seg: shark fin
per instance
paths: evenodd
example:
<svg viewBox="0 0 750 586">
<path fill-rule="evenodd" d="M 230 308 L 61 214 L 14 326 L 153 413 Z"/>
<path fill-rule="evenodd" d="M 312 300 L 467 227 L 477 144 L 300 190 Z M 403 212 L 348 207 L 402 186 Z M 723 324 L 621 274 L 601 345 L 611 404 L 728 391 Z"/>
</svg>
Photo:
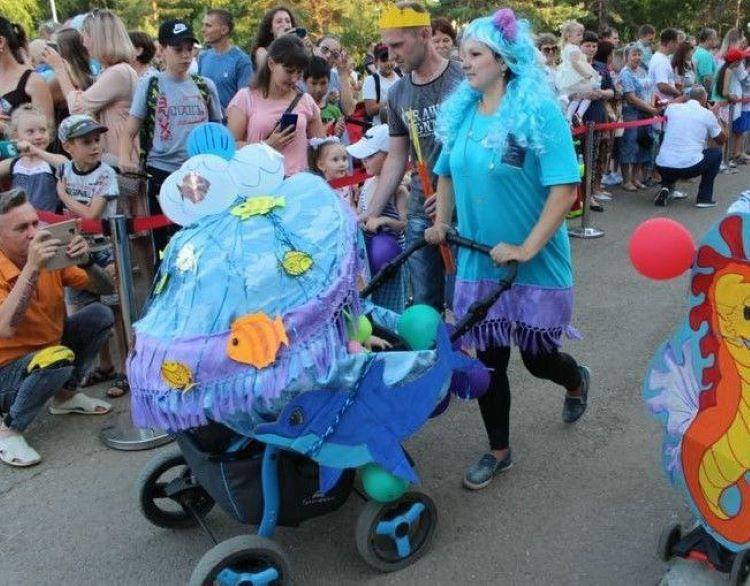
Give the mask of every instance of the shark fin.
<svg viewBox="0 0 750 586">
<path fill-rule="evenodd" d="M 343 469 L 324 466 L 319 466 L 319 483 L 320 491 L 324 494 L 326 494 L 336 486 L 340 479 L 344 471 Z"/>
<path fill-rule="evenodd" d="M 369 448 L 374 461 L 392 474 L 408 481 L 413 484 L 419 484 L 419 478 L 410 463 L 401 445 L 396 441 L 380 441 L 377 447 L 371 445 Z"/>
</svg>

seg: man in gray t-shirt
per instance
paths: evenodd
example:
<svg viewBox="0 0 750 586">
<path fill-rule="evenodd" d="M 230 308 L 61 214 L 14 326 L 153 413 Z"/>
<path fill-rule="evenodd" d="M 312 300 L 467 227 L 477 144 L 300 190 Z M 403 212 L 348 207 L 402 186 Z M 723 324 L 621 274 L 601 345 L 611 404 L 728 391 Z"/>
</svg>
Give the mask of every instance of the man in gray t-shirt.
<svg viewBox="0 0 750 586">
<path fill-rule="evenodd" d="M 409 157 L 413 164 L 417 160 L 415 149 L 409 134 L 409 117 L 413 117 L 417 128 L 423 160 L 431 171 L 441 151 L 441 146 L 434 136 L 434 126 L 440 104 L 464 78 L 460 64 L 454 61 L 448 61 L 447 67 L 439 77 L 425 84 L 415 84 L 410 76 L 406 76 L 395 83 L 388 92 L 389 116 L 389 132 L 392 137 L 405 137 L 409 140 L 410 150 Z M 423 188 L 417 173 L 412 173 L 410 202 L 408 214 L 425 215 L 423 204 Z"/>
<path fill-rule="evenodd" d="M 389 48 L 405 75 L 390 88 L 388 93 L 389 113 L 388 118 L 390 138 L 389 152 L 380 175 L 377 189 L 373 196 L 366 215 L 361 218 L 367 230 L 373 227 L 369 220 L 377 217 L 400 183 L 409 160 L 416 162 L 416 153 L 409 134 L 409 111 L 414 116 L 424 161 L 431 172 L 441 148 L 434 135 L 434 125 L 440 103 L 447 98 L 463 77 L 459 64 L 442 58 L 434 48 L 430 26 L 406 28 L 384 28 L 381 32 L 383 41 Z M 427 247 L 413 254 L 409 260 L 409 270 L 414 302 L 428 304 L 441 311 L 445 308 L 446 292 L 443 263 L 437 247 Z M 428 201 L 426 210 L 422 186 L 417 172 L 412 174 L 406 235 L 407 245 L 422 238 L 426 229 L 431 225 L 428 215 L 433 212 L 435 197 Z M 448 290 L 448 302 L 452 296 L 452 291 Z"/>
<path fill-rule="evenodd" d="M 156 76 L 158 83 L 158 94 L 154 114 L 155 118 L 152 144 L 148 154 L 146 165 L 164 171 L 171 172 L 177 169 L 188 159 L 187 146 L 187 137 L 195 127 L 206 122 L 222 122 L 222 114 L 221 105 L 215 85 L 210 79 L 202 78 L 208 95 L 204 96 L 192 77 L 178 79 L 166 72 L 158 72 Z M 147 112 L 148 89 L 151 78 L 146 77 L 140 80 L 136 88 L 131 107 L 130 115 L 141 120 L 145 119 Z"/>
</svg>

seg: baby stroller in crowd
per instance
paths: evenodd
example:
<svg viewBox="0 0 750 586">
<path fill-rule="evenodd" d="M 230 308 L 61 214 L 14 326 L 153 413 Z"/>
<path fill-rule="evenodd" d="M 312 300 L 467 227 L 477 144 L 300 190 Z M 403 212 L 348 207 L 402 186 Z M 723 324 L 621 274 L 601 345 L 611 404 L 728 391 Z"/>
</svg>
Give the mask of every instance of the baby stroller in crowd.
<svg viewBox="0 0 750 586">
<path fill-rule="evenodd" d="M 288 556 L 271 538 L 277 525 L 295 527 L 305 520 L 331 513 L 341 507 L 353 492 L 365 501 L 355 528 L 356 549 L 366 563 L 381 572 L 391 572 L 406 567 L 420 558 L 429 548 L 438 523 L 437 506 L 427 492 L 412 485 L 395 483 L 393 477 L 371 479 L 369 492 L 366 466 L 361 472 L 364 491 L 357 486 L 355 469 L 348 467 L 328 481 L 328 491 L 320 489 L 330 470 L 313 459 L 324 460 L 327 436 L 335 438 L 337 426 L 345 426 L 356 401 L 354 393 L 366 394 L 369 368 L 354 375 L 354 385 L 324 418 L 323 435 L 314 444 L 294 442 L 282 447 L 277 441 L 283 430 L 306 423 L 305 398 L 320 392 L 335 394 L 331 391 L 311 391 L 298 394 L 283 408 L 276 422 L 255 424 L 244 433 L 235 421 L 228 425 L 215 422 L 175 433 L 178 447 L 157 455 L 144 469 L 138 481 L 138 506 L 147 520 L 160 527 L 176 529 L 200 525 L 215 544 L 198 563 L 191 576 L 190 585 L 288 584 L 292 573 Z M 242 535 L 217 543 L 204 518 L 216 504 L 240 523 L 258 525 L 257 535 Z M 474 304 L 466 317 L 454 327 L 449 340 L 456 341 L 485 315 L 501 294 L 509 288 L 516 273 L 512 266 L 508 275 L 487 298 Z M 375 356 L 410 354 L 404 341 L 392 330 L 394 322 L 385 314 L 380 325 L 377 307 L 373 311 L 374 333 L 394 344 L 392 348 Z M 360 295 L 365 298 L 404 263 L 410 255 L 427 244 L 423 241 L 413 244 L 379 271 Z M 450 396 L 446 384 L 441 384 L 443 391 L 429 389 L 424 372 L 411 383 L 424 386 L 416 390 L 432 399 L 425 414 L 433 417 L 445 410 Z M 490 248 L 457 236 L 450 236 L 451 244 L 489 253 Z M 446 335 L 442 323 L 438 335 L 438 354 L 446 351 Z M 417 367 L 399 381 L 406 388 Z M 348 459 L 341 445 L 335 458 Z M 404 450 L 409 467 L 415 463 Z M 408 409 L 407 400 L 398 404 Z M 424 404 L 418 399 L 412 404 Z"/>
</svg>

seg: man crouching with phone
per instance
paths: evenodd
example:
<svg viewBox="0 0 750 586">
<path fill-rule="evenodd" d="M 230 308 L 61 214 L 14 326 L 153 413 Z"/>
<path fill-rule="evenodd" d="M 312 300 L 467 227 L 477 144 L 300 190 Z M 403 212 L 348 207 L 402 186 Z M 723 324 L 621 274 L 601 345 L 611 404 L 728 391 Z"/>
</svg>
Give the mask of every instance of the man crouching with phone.
<svg viewBox="0 0 750 586">
<path fill-rule="evenodd" d="M 56 415 L 75 413 L 91 415 L 104 415 L 112 409 L 108 403 L 77 392 L 77 384 L 92 364 L 113 325 L 114 318 L 111 309 L 99 303 L 93 303 L 67 319 L 65 315 L 63 288 L 87 289 L 98 294 L 110 294 L 114 288 L 111 279 L 90 259 L 87 241 L 77 233 L 66 246 L 65 251 L 72 264 L 58 270 L 46 270 L 46 264 L 59 254 L 61 242 L 39 226 L 39 217 L 21 189 L 0 193 L 0 418 L 0 461 L 18 467 L 36 465 L 41 459 L 38 453 L 28 445 L 22 434 L 48 400 L 52 398 L 49 411 Z"/>
</svg>

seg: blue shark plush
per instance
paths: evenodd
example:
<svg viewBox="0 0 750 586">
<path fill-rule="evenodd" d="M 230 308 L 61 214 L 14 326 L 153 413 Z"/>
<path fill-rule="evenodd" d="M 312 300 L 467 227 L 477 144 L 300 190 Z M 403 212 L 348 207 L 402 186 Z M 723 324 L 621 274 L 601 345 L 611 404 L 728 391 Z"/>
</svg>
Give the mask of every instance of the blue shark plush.
<svg viewBox="0 0 750 586">
<path fill-rule="evenodd" d="M 318 390 L 301 393 L 284 408 L 276 423 L 258 425 L 253 436 L 259 441 L 306 455 L 321 464 L 321 491 L 326 492 L 335 486 L 344 469 L 358 467 L 374 462 L 393 474 L 414 483 L 420 482 L 401 446 L 402 442 L 411 436 L 425 423 L 448 384 L 454 370 L 467 370 L 476 365 L 476 361 L 459 352 L 453 350 L 445 327 L 441 326 L 438 332 L 436 361 L 423 375 L 402 384 L 389 387 L 383 382 L 384 362 L 375 355 L 356 390 Z"/>
</svg>

